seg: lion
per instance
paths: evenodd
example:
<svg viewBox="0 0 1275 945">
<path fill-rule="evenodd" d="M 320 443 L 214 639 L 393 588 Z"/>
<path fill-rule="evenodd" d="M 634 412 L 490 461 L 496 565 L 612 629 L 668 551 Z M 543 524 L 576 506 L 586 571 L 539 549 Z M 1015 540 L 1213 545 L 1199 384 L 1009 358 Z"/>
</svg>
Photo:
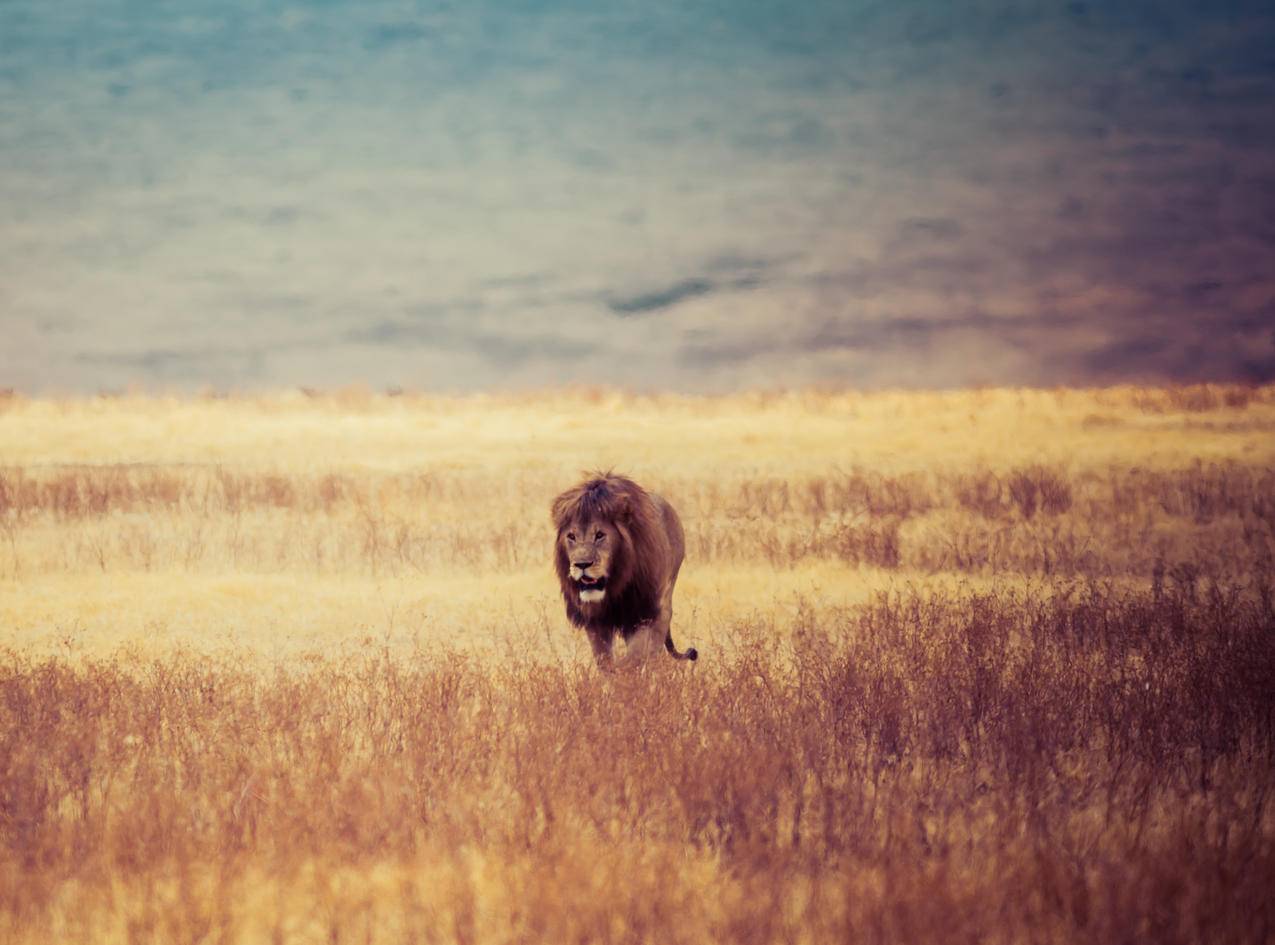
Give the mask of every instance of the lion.
<svg viewBox="0 0 1275 945">
<path fill-rule="evenodd" d="M 675 659 L 695 661 L 699 655 L 693 647 L 679 653 L 671 637 L 672 595 L 685 552 L 685 535 L 678 515 L 666 499 L 646 491 L 631 479 L 609 473 L 597 473 L 555 498 L 551 511 L 556 531 L 555 564 L 569 621 L 587 633 L 597 665 L 604 670 L 612 669 L 612 642 L 617 633 L 627 642 L 626 658 L 635 661 L 651 654 L 662 644 Z"/>
</svg>

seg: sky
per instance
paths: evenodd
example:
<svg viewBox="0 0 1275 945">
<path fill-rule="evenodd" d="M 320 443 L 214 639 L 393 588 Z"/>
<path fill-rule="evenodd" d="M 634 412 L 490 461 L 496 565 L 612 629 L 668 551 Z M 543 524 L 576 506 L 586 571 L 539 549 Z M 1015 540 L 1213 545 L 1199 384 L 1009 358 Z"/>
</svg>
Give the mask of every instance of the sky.
<svg viewBox="0 0 1275 945">
<path fill-rule="evenodd" d="M 813 385 L 875 388 L 1275 379 L 1275 7 L 1266 2 L 745 0 L 359 2 L 0 0 L 0 386 L 31 392 L 251 390 L 352 385 L 446 392 L 587 385 L 700 392 Z"/>
</svg>

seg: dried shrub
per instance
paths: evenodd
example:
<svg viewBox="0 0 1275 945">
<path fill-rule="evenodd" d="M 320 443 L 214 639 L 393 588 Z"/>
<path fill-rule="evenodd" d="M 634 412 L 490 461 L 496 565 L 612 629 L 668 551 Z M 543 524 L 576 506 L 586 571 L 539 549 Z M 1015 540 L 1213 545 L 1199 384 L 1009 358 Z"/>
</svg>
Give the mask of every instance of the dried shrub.
<svg viewBox="0 0 1275 945">
<path fill-rule="evenodd" d="M 999 518 L 1006 511 L 1005 487 L 998 475 L 988 470 L 981 470 L 969 474 L 957 476 L 953 484 L 953 489 L 959 505 L 988 519 Z"/>
<path fill-rule="evenodd" d="M 1073 502 L 1069 484 L 1058 472 L 1041 466 L 1033 466 L 1015 470 L 1008 476 L 1007 483 L 1008 494 L 1024 519 L 1031 519 L 1039 511 L 1049 515 L 1058 515 L 1067 511 Z"/>
</svg>

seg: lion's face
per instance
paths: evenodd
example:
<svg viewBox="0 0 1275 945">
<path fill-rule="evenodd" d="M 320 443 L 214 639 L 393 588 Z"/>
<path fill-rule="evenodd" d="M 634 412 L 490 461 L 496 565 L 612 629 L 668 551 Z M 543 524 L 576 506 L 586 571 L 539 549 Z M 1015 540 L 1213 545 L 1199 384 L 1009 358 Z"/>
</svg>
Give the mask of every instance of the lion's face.
<svg viewBox="0 0 1275 945">
<path fill-rule="evenodd" d="M 612 566 L 622 538 L 613 523 L 599 519 L 593 519 L 586 522 L 573 522 L 561 531 L 560 541 L 567 565 L 567 575 L 582 605 L 597 604 L 605 599 L 609 581 L 614 575 Z"/>
</svg>

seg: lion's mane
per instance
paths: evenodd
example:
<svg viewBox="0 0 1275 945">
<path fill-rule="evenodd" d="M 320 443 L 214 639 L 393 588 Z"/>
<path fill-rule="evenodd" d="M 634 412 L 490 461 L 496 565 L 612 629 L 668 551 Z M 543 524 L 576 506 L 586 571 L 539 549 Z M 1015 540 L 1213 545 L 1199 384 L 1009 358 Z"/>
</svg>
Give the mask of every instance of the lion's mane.
<svg viewBox="0 0 1275 945">
<path fill-rule="evenodd" d="M 569 620 L 578 627 L 597 632 L 619 629 L 627 636 L 641 623 L 658 619 L 661 589 L 672 566 L 672 552 L 663 517 L 649 494 L 629 478 L 608 473 L 598 473 L 558 496 L 552 504 L 552 516 L 556 528 L 555 564 Z M 593 519 L 604 519 L 612 525 L 620 537 L 619 547 L 613 549 L 607 592 L 602 609 L 587 615 L 579 605 L 577 593 L 569 576 L 569 562 L 562 540 L 563 532 L 575 522 L 587 522 Z"/>
</svg>

